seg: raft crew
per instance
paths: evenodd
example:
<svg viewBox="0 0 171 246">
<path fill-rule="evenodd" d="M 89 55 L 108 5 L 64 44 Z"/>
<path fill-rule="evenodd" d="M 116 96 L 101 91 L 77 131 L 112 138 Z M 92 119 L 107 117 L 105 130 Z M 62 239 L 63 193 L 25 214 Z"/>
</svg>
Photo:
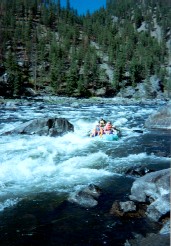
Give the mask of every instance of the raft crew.
<svg viewBox="0 0 171 246">
<path fill-rule="evenodd" d="M 106 121 L 102 118 L 95 127 L 92 131 L 90 135 L 90 137 L 94 137 L 99 135 L 102 136 L 104 134 L 117 134 L 119 131 L 115 126 L 114 127 L 110 121 L 106 123 Z"/>
<path fill-rule="evenodd" d="M 116 127 L 112 125 L 112 123 L 111 122 L 107 122 L 104 128 L 104 134 L 116 134 L 117 132 Z"/>
<path fill-rule="evenodd" d="M 104 133 L 104 129 L 106 122 L 103 118 L 102 118 L 95 127 L 90 135 L 92 137 L 94 137 L 98 135 L 103 135 Z"/>
</svg>

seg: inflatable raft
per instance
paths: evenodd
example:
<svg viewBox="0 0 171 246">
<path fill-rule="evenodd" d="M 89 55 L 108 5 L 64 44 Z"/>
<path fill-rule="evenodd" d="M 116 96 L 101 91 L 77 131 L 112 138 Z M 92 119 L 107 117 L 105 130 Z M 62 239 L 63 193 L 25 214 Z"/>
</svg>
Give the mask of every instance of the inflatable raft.
<svg viewBox="0 0 171 246">
<path fill-rule="evenodd" d="M 119 139 L 119 135 L 117 134 L 102 134 L 104 135 L 100 135 L 92 137 L 93 138 L 98 140 L 111 141 L 117 141 Z"/>
</svg>

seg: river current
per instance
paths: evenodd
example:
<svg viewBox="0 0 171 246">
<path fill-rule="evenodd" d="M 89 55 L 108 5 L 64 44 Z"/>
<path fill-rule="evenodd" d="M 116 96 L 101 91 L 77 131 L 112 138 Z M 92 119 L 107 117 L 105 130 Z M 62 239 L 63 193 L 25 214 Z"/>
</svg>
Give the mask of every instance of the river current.
<svg viewBox="0 0 171 246">
<path fill-rule="evenodd" d="M 60 98 L 49 101 L 20 101 L 12 106 L 10 104 L 0 108 L 1 119 L 0 124 L 0 133 L 10 130 L 29 120 L 45 117 L 60 117 L 65 118 L 74 125 L 74 133 L 68 133 L 61 137 L 14 135 L 1 136 L 0 141 L 0 246 L 6 246 L 15 245 L 19 246 L 54 245 L 61 246 L 84 245 L 88 246 L 101 245 L 122 245 L 135 234 L 145 234 L 149 231 L 158 229 L 156 225 L 146 219 L 128 220 L 122 220 L 109 214 L 114 200 L 127 200 L 131 186 L 135 178 L 125 174 L 130 167 L 142 166 L 157 170 L 170 167 L 170 136 L 164 132 L 150 131 L 144 128 L 145 119 L 166 102 L 143 104 L 120 105 L 109 99 L 104 100 L 99 103 L 73 99 L 68 100 Z M 88 133 L 100 118 L 109 120 L 122 130 L 122 136 L 118 141 L 110 142 L 98 140 L 89 137 Z M 90 184 L 97 185 L 102 191 L 97 206 L 89 208 L 70 202 L 70 198 L 79 190 Z"/>
</svg>

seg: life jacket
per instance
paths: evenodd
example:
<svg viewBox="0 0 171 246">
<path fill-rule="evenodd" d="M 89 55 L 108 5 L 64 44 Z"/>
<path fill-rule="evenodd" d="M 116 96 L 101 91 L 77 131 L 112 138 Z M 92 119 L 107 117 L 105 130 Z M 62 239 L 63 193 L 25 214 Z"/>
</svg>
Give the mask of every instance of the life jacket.
<svg viewBox="0 0 171 246">
<path fill-rule="evenodd" d="M 106 131 L 110 131 L 112 129 L 112 125 L 110 124 L 106 124 L 105 129 Z"/>
</svg>

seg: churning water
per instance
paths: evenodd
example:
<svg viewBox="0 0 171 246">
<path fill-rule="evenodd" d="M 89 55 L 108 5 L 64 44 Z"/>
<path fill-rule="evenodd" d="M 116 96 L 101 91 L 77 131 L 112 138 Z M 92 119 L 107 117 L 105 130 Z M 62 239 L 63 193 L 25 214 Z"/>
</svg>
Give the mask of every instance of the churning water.
<svg viewBox="0 0 171 246">
<path fill-rule="evenodd" d="M 144 129 L 144 120 L 160 106 L 158 105 L 116 105 L 111 103 L 112 98 L 109 104 L 107 100 L 101 104 L 97 103 L 91 104 L 84 101 L 47 103 L 43 102 L 27 102 L 18 104 L 0 109 L 1 120 L 0 125 L 0 133 L 10 130 L 18 126 L 23 122 L 33 119 L 45 117 L 60 117 L 68 119 L 74 126 L 74 133 L 68 133 L 61 137 L 15 135 L 1 136 L 0 141 L 0 226 L 1 233 L 0 245 L 16 245 L 21 246 L 34 245 L 121 245 L 129 237 L 136 227 L 127 221 L 123 223 L 117 219 L 110 216 L 109 211 L 115 199 L 125 199 L 129 193 L 133 178 L 125 176 L 125 172 L 131 167 L 140 166 L 148 166 L 155 170 L 169 166 L 169 135 L 162 133 L 152 133 Z M 98 141 L 89 137 L 88 133 L 101 117 L 112 122 L 122 130 L 123 136 L 119 141 L 113 142 Z M 67 200 L 75 193 L 90 184 L 95 184 L 103 190 L 97 206 L 93 208 L 85 208 L 77 204 L 73 204 Z M 142 234 L 144 226 L 148 229 L 147 221 L 143 226 L 139 220 L 139 229 Z M 135 131 L 142 128 L 143 133 Z M 122 229 L 122 235 L 117 233 Z M 130 229 L 128 233 L 127 225 Z"/>
</svg>

